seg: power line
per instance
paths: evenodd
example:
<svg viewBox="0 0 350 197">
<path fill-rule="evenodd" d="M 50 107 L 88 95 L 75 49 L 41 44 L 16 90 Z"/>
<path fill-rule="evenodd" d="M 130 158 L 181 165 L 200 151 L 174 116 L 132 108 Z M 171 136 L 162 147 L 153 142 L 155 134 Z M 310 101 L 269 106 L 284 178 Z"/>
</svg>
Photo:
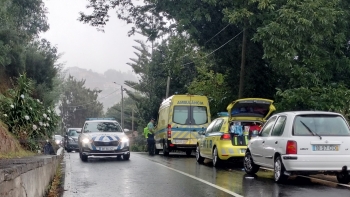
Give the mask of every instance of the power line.
<svg viewBox="0 0 350 197">
<path fill-rule="evenodd" d="M 230 25 L 232 24 L 229 24 L 227 25 L 212 37 L 203 44 L 206 45 L 206 43 L 207 43 L 217 36 L 218 35 Z M 187 54 L 183 56 L 176 59 L 176 61 L 180 60 L 180 59 L 185 57 L 189 55 Z M 161 64 L 165 64 L 167 63 L 163 63 Z"/>
<path fill-rule="evenodd" d="M 214 36 L 204 43 L 204 45 L 208 42 L 210 41 L 218 35 L 230 25 L 229 23 L 227 26 L 226 26 L 222 29 L 216 34 Z"/>
<path fill-rule="evenodd" d="M 208 54 L 206 55 L 202 58 L 201 59 L 205 58 L 217 51 L 230 42 L 238 36 L 244 31 L 242 29 L 242 31 L 233 37 L 225 43 L 219 47 Z M 194 61 L 181 65 L 182 66 L 188 65 L 194 63 Z"/>
<path fill-rule="evenodd" d="M 118 91 L 120 90 L 115 90 L 117 91 L 114 91 L 111 93 L 101 98 L 97 99 L 97 100 L 92 102 L 79 105 L 73 106 L 65 106 L 68 107 L 73 108 L 77 107 L 81 107 L 87 105 L 95 103 L 96 101 L 100 101 L 100 100 L 105 98 L 109 96 Z"/>
</svg>

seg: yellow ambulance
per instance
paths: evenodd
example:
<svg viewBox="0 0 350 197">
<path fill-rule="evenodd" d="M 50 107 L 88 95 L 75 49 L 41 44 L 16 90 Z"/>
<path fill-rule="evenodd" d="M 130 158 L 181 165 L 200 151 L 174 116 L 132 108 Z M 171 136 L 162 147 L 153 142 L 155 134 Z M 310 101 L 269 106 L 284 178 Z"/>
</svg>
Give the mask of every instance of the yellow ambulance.
<svg viewBox="0 0 350 197">
<path fill-rule="evenodd" d="M 196 149 L 198 132 L 205 131 L 211 120 L 208 98 L 206 96 L 194 95 L 173 95 L 162 102 L 159 111 L 155 135 L 155 154 L 159 154 L 160 149 L 166 157 L 170 152 L 176 150 L 184 151 L 187 155 L 191 155 L 192 151 Z"/>
</svg>

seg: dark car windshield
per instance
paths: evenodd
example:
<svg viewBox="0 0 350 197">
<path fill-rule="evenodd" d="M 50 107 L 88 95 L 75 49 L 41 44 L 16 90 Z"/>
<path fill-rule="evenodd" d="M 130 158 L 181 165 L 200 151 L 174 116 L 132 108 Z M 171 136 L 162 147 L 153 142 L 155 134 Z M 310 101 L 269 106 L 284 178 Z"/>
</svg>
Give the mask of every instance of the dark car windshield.
<svg viewBox="0 0 350 197">
<path fill-rule="evenodd" d="M 74 130 L 70 130 L 68 133 L 68 136 L 79 136 L 79 133 L 77 133 L 81 131 Z"/>
<path fill-rule="evenodd" d="M 341 116 L 337 115 L 325 115 L 321 114 L 323 115 L 301 115 L 296 117 L 294 123 L 293 131 L 293 135 L 300 136 L 308 136 L 316 134 L 322 136 L 350 136 L 350 133 L 349 128 L 345 121 Z"/>
<path fill-rule="evenodd" d="M 84 133 L 99 132 L 122 132 L 122 130 L 119 124 L 115 122 L 87 122 L 84 126 Z"/>
</svg>

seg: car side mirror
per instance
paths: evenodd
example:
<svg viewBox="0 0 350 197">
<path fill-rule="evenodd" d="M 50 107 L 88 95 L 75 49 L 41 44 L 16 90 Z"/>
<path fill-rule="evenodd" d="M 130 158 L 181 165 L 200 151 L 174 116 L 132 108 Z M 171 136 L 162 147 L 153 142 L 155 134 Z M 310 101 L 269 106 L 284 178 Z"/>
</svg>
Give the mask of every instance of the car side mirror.
<svg viewBox="0 0 350 197">
<path fill-rule="evenodd" d="M 205 131 L 198 131 L 198 134 L 203 135 L 204 135 Z"/>
</svg>

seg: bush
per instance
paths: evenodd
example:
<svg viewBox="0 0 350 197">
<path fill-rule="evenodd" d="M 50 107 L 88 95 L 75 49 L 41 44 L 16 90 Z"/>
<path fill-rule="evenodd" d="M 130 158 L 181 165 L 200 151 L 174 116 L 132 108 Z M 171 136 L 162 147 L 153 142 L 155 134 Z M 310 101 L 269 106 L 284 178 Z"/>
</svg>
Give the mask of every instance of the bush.
<svg viewBox="0 0 350 197">
<path fill-rule="evenodd" d="M 9 131 L 15 135 L 19 140 L 22 146 L 28 150 L 34 151 L 41 149 L 39 141 L 50 139 L 57 125 L 59 117 L 55 114 L 53 106 L 46 107 L 40 100 L 34 99 L 32 94 L 34 86 L 34 83 L 23 74 L 17 80 L 17 84 L 14 89 L 7 90 L 4 94 L 0 94 L 0 119 L 9 127 Z"/>
</svg>

